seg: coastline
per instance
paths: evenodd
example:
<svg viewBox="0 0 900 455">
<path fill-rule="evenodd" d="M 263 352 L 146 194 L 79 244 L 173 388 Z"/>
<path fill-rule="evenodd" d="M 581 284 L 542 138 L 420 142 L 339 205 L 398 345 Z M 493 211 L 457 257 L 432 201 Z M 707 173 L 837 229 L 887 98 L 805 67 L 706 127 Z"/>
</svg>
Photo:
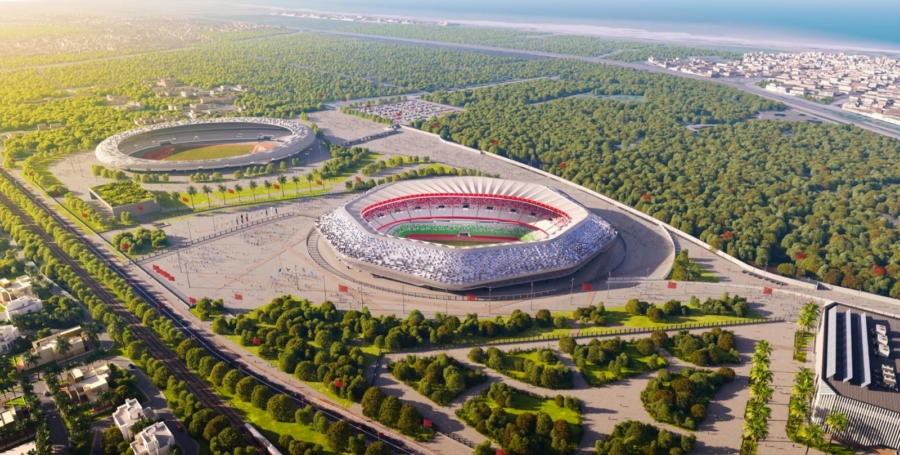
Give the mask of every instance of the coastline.
<svg viewBox="0 0 900 455">
<path fill-rule="evenodd" d="M 746 27 L 740 29 L 740 35 L 736 34 L 730 36 L 679 31 L 650 31 L 650 26 L 663 24 L 644 24 L 627 27 L 619 27 L 595 24 L 519 22 L 499 20 L 453 19 L 436 17 L 389 14 L 376 14 L 360 11 L 355 12 L 296 8 L 237 3 L 233 5 L 270 12 L 283 11 L 336 15 L 360 15 L 383 18 L 437 23 L 445 21 L 455 26 L 479 28 L 492 28 L 539 32 L 554 34 L 587 36 L 614 40 L 654 42 L 652 43 L 722 48 L 738 48 L 748 50 L 774 50 L 788 52 L 819 51 L 826 52 L 854 52 L 874 54 L 900 55 L 900 45 L 846 39 L 836 36 L 823 36 L 797 33 L 793 35 L 781 31 L 753 30 Z M 367 22 L 345 22 L 349 25 L 371 24 Z M 693 28 L 702 28 L 706 24 L 692 24 Z M 683 27 L 691 24 L 679 24 Z"/>
</svg>

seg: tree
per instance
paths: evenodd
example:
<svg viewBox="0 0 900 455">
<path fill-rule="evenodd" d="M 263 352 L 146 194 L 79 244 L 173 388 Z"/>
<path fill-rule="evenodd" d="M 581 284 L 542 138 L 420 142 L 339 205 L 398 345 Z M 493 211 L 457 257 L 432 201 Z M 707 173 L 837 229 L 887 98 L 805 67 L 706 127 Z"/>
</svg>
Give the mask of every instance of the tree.
<svg viewBox="0 0 900 455">
<path fill-rule="evenodd" d="M 290 397 L 284 394 L 276 394 L 268 400 L 266 408 L 269 415 L 278 422 L 290 422 L 294 420 L 297 409 L 296 402 Z"/>
<path fill-rule="evenodd" d="M 326 438 L 329 446 L 333 451 L 340 453 L 345 452 L 347 448 L 348 442 L 353 433 L 351 427 L 346 421 L 338 420 L 330 426 L 326 434 Z"/>
<path fill-rule="evenodd" d="M 310 173 L 305 175 L 305 177 L 308 183 L 308 189 L 311 193 L 311 183 L 314 179 L 314 177 L 312 173 Z"/>
<path fill-rule="evenodd" d="M 272 184 L 269 180 L 265 179 L 263 182 L 263 185 L 267 192 L 267 197 L 269 198 L 271 197 L 270 192 L 272 185 Z"/>
<path fill-rule="evenodd" d="M 282 191 L 282 195 L 284 198 L 285 187 L 286 183 L 288 180 L 286 176 L 282 174 L 278 176 L 277 180 L 280 185 L 281 191 Z"/>
<path fill-rule="evenodd" d="M 577 346 L 577 343 L 573 337 L 566 335 L 562 335 L 559 340 L 559 344 L 560 350 L 568 354 L 573 355 L 574 351 Z"/>
<path fill-rule="evenodd" d="M 63 355 L 67 364 L 68 362 L 68 354 L 71 350 L 72 346 L 68 338 L 61 336 L 57 336 L 54 341 L 53 351 L 58 355 Z"/>
<path fill-rule="evenodd" d="M 366 450 L 364 455 L 391 455 L 392 452 L 389 446 L 385 443 L 381 441 L 376 441 L 369 445 Z"/>
<path fill-rule="evenodd" d="M 808 426 L 804 431 L 805 438 L 805 442 L 807 446 L 806 454 L 810 453 L 809 452 L 809 448 L 813 446 L 817 447 L 821 447 L 824 441 L 824 436 L 822 428 L 820 425 L 813 423 Z"/>
<path fill-rule="evenodd" d="M 239 370 L 235 369 L 229 369 L 225 375 L 222 380 L 222 385 L 229 394 L 235 394 L 237 385 L 244 376 Z"/>
<path fill-rule="evenodd" d="M 257 380 L 253 377 L 247 376 L 239 381 L 236 386 L 236 392 L 238 396 L 242 401 L 246 402 L 250 402 L 252 398 L 252 395 L 255 389 L 259 384 Z"/>
<path fill-rule="evenodd" d="M 208 195 L 212 193 L 212 190 L 210 186 L 204 184 L 201 188 L 201 190 L 207 198 L 208 206 L 208 208 L 211 208 L 211 199 Z"/>
<path fill-rule="evenodd" d="M 253 197 L 254 202 L 256 199 L 256 190 L 258 187 L 258 185 L 255 180 L 251 180 L 249 183 L 249 188 Z"/>
<path fill-rule="evenodd" d="M 832 445 L 835 434 L 845 431 L 849 425 L 849 421 L 845 413 L 833 409 L 826 417 L 825 424 L 830 429 L 829 447 Z"/>
<path fill-rule="evenodd" d="M 187 191 L 188 196 L 189 194 L 192 209 L 196 208 L 195 207 L 194 204 L 194 196 L 198 193 L 197 189 L 193 185 L 189 185 Z"/>
<path fill-rule="evenodd" d="M 221 431 L 217 437 L 217 448 L 216 452 L 226 453 L 231 452 L 242 443 L 243 439 L 236 429 L 229 427 Z M 211 448 L 214 446 L 211 442 Z"/>
<path fill-rule="evenodd" d="M 293 175 L 291 178 L 291 180 L 295 187 L 296 192 L 299 193 L 299 184 L 301 179 L 300 178 L 298 175 Z"/>
<path fill-rule="evenodd" d="M 116 426 L 112 426 L 103 433 L 101 441 L 101 447 L 104 455 L 119 455 L 122 451 L 119 446 L 125 444 L 125 441 L 120 430 Z"/>
<path fill-rule="evenodd" d="M 378 387 L 369 387 L 364 394 L 361 403 L 363 415 L 370 418 L 376 418 L 378 415 L 386 396 L 382 390 Z"/>
<path fill-rule="evenodd" d="M 567 443 L 571 441 L 572 437 L 571 428 L 570 424 L 564 419 L 560 419 L 555 421 L 553 426 L 552 435 L 553 438 Z"/>
<path fill-rule="evenodd" d="M 399 419 L 396 426 L 402 431 L 407 433 L 411 433 L 421 427 L 423 422 L 423 418 L 417 409 L 412 405 L 408 403 L 402 405 Z"/>
<path fill-rule="evenodd" d="M 226 197 L 227 187 L 223 184 L 218 184 L 217 186 L 217 190 L 219 191 L 222 196 L 223 203 L 227 206 L 227 201 Z"/>
<path fill-rule="evenodd" d="M 267 386 L 263 385 L 257 385 L 253 390 L 251 397 L 251 403 L 255 407 L 263 410 L 267 409 L 268 401 L 272 396 L 272 392 Z"/>
<path fill-rule="evenodd" d="M 238 184 L 235 184 L 233 188 L 235 193 L 237 194 L 239 201 L 239 205 L 241 202 L 241 193 L 243 190 L 244 189 L 242 185 Z"/>
<path fill-rule="evenodd" d="M 219 434 L 223 430 L 230 427 L 230 424 L 225 416 L 219 415 L 210 420 L 206 425 L 203 431 L 203 437 L 208 441 Z"/>
<path fill-rule="evenodd" d="M 495 455 L 496 451 L 492 447 L 491 440 L 486 440 L 478 444 L 474 447 L 474 451 L 473 455 Z"/>
<path fill-rule="evenodd" d="M 204 432 L 207 425 L 213 418 L 217 417 L 216 413 L 210 409 L 202 409 L 191 415 L 190 423 L 188 425 L 188 432 L 194 436 L 201 436 Z"/>
<path fill-rule="evenodd" d="M 209 379 L 214 385 L 218 386 L 222 386 L 223 381 L 226 374 L 233 370 L 223 361 L 220 361 L 213 367 L 209 375 Z"/>
<path fill-rule="evenodd" d="M 378 421 L 390 427 L 395 427 L 400 417 L 402 404 L 398 398 L 394 396 L 387 396 L 383 401 L 378 416 Z"/>
</svg>

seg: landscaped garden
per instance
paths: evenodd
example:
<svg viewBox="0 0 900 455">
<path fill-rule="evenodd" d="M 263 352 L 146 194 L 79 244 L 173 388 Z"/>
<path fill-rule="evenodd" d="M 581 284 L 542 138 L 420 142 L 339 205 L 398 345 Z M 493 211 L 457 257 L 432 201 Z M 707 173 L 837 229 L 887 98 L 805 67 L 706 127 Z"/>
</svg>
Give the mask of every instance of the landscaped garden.
<svg viewBox="0 0 900 455">
<path fill-rule="evenodd" d="M 511 454 L 522 455 L 547 453 L 551 454 L 568 455 L 575 451 L 583 433 L 580 399 L 559 395 L 553 398 L 532 394 L 513 388 L 501 382 L 491 384 L 489 389 L 467 401 L 456 413 L 461 420 L 498 444 Z"/>
<path fill-rule="evenodd" d="M 116 207 L 146 201 L 154 199 L 153 194 L 136 183 L 130 180 L 122 180 L 107 183 L 103 185 L 92 187 L 91 190 L 112 207 Z"/>
<path fill-rule="evenodd" d="M 613 382 L 668 366 L 668 362 L 656 353 L 656 346 L 650 338 L 625 341 L 618 337 L 604 340 L 593 339 L 585 346 L 579 346 L 573 338 L 567 337 L 560 340 L 560 349 L 572 356 L 586 382 L 595 388 Z"/>
<path fill-rule="evenodd" d="M 573 374 L 571 370 L 559 361 L 555 353 L 548 349 L 536 349 L 526 350 L 514 349 L 508 352 L 504 352 L 494 347 L 489 347 L 486 352 L 478 346 L 470 350 L 468 357 L 474 362 L 483 364 L 507 376 L 535 386 L 551 389 L 573 389 Z"/>
<path fill-rule="evenodd" d="M 418 357 L 410 355 L 389 365 L 388 369 L 395 378 L 403 382 L 434 402 L 440 405 L 445 405 L 467 390 L 486 381 L 488 377 L 480 371 L 470 369 L 443 353 L 432 357 Z"/>
<path fill-rule="evenodd" d="M 646 410 L 654 420 L 694 431 L 707 416 L 707 408 L 712 399 L 724 384 L 734 380 L 735 374 L 731 368 L 721 367 L 716 371 L 712 371 L 700 369 L 686 368 L 677 373 L 672 373 L 668 370 L 660 370 L 656 378 L 650 380 L 641 395 L 641 400 Z"/>
<path fill-rule="evenodd" d="M 736 348 L 733 331 L 723 330 L 719 328 L 715 328 L 710 331 L 696 335 L 686 331 L 681 331 L 670 338 L 664 331 L 656 331 L 651 335 L 654 342 L 678 358 L 698 366 L 704 366 L 724 364 L 735 364 L 740 363 L 740 356 Z"/>
<path fill-rule="evenodd" d="M 657 454 L 682 455 L 689 453 L 693 448 L 697 438 L 693 435 L 682 435 L 641 422 L 630 420 L 616 424 L 611 433 L 604 438 L 597 441 L 595 445 L 596 455 L 634 455 Z"/>
</svg>

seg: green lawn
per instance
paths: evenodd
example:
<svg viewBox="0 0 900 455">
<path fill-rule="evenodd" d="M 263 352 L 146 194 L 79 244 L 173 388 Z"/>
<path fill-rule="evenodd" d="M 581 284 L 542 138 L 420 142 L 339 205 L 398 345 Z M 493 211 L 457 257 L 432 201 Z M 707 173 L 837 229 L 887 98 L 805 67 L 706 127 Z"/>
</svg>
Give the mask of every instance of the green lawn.
<svg viewBox="0 0 900 455">
<path fill-rule="evenodd" d="M 258 409 L 250 403 L 242 401 L 222 388 L 211 385 L 223 398 L 227 399 L 230 405 L 246 420 L 250 422 L 272 443 L 277 445 L 280 435 L 289 434 L 297 440 L 311 442 L 319 444 L 326 448 L 328 447 L 327 440 L 324 434 L 319 433 L 311 427 L 294 422 L 277 422 L 264 410 Z M 286 453 L 287 448 L 282 448 Z"/>
<path fill-rule="evenodd" d="M 626 312 L 625 307 L 606 307 L 606 325 L 602 327 L 585 327 L 580 330 L 579 335 L 592 334 L 600 334 L 606 329 L 633 328 L 662 329 L 668 330 L 679 324 L 694 324 L 717 325 L 743 322 L 762 318 L 753 312 L 749 317 L 743 318 L 732 316 L 712 315 L 704 314 L 698 309 L 689 305 L 682 304 L 690 309 L 689 315 L 681 315 L 669 316 L 662 322 L 652 322 L 644 315 L 632 315 Z"/>
<path fill-rule="evenodd" d="M 564 419 L 579 430 L 576 434 L 580 434 L 582 420 L 580 412 L 570 409 L 557 406 L 553 398 L 539 398 L 518 392 L 513 395 L 512 403 L 512 407 L 505 409 L 510 422 L 514 422 L 517 416 L 525 412 L 545 412 L 555 421 L 559 419 Z M 489 399 L 489 404 L 492 408 L 498 406 Z"/>
<path fill-rule="evenodd" d="M 25 407 L 25 405 L 24 396 L 19 396 L 8 401 L 5 403 L 5 407 L 8 408 L 12 407 L 14 405 L 18 405 L 21 407 Z"/>
<path fill-rule="evenodd" d="M 625 348 L 625 352 L 631 359 L 631 365 L 622 369 L 623 374 L 627 377 L 633 376 L 648 372 L 658 368 L 649 366 L 649 361 L 653 354 L 643 356 L 637 350 L 634 344 L 628 343 Z M 609 370 L 608 363 L 604 365 L 595 365 L 586 361 L 584 368 L 580 369 L 581 373 L 585 378 L 586 382 L 596 387 L 617 380 Z"/>
<path fill-rule="evenodd" d="M 354 404 L 352 400 L 340 397 L 332 393 L 325 385 L 320 382 L 314 382 L 300 381 L 324 395 L 334 402 L 348 409 Z M 236 335 L 225 335 L 225 337 L 232 341 L 243 349 L 277 367 L 278 363 L 277 359 L 268 360 L 259 356 L 259 346 L 240 346 L 240 337 Z M 373 363 L 378 354 L 372 354 L 364 350 L 364 355 L 368 364 Z M 318 347 L 313 340 L 308 340 L 308 343 L 313 346 Z M 259 325 L 264 326 L 264 324 Z"/>
<path fill-rule="evenodd" d="M 175 151 L 169 156 L 164 159 L 164 161 L 184 161 L 203 160 L 225 158 L 250 154 L 256 146 L 256 143 L 244 143 L 242 144 L 224 144 L 204 145 L 183 147 L 176 147 Z"/>
<path fill-rule="evenodd" d="M 498 372 L 518 380 L 523 380 L 525 374 L 524 372 L 516 371 L 514 366 L 516 359 L 521 359 L 522 361 L 529 360 L 537 364 L 547 365 L 547 363 L 541 361 L 538 356 L 538 349 L 537 349 L 515 353 L 503 353 L 503 370 Z"/>
</svg>

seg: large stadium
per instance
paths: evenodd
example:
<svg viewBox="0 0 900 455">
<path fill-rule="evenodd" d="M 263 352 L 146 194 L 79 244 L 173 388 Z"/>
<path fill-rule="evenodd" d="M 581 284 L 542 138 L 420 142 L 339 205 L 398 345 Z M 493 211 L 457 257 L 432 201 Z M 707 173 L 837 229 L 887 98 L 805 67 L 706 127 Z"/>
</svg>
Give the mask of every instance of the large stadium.
<svg viewBox="0 0 900 455">
<path fill-rule="evenodd" d="M 340 258 L 349 265 L 377 276 L 424 287 L 454 291 L 501 287 L 570 275 L 612 246 L 617 234 L 612 225 L 560 191 L 532 183 L 480 177 L 447 177 L 398 182 L 375 188 L 320 217 L 316 222 L 316 228 Z"/>
<path fill-rule="evenodd" d="M 279 119 L 261 118 L 218 118 L 214 119 L 185 121 L 151 125 L 131 130 L 110 137 L 96 147 L 96 157 L 100 162 L 118 169 L 140 172 L 165 172 L 225 169 L 253 165 L 262 165 L 291 157 L 313 144 L 315 136 L 308 127 L 294 122 Z"/>
</svg>

